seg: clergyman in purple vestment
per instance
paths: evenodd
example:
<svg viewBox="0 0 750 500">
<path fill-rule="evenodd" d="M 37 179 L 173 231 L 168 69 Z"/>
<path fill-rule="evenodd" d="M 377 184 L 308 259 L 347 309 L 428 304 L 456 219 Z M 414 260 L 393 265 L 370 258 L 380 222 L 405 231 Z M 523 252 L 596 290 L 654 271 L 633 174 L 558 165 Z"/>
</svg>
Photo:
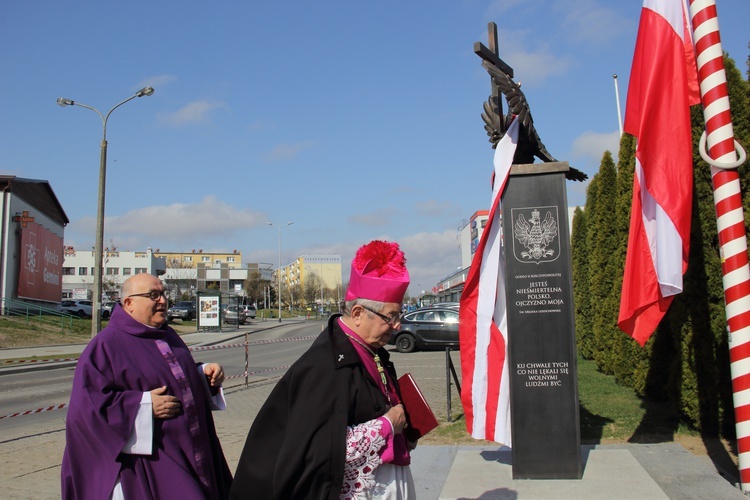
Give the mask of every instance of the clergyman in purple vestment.
<svg viewBox="0 0 750 500">
<path fill-rule="evenodd" d="M 166 323 L 166 301 L 162 282 L 150 274 L 137 274 L 123 284 L 121 305 L 116 306 L 109 323 L 88 345 L 77 363 L 66 424 L 66 441 L 61 474 L 63 499 L 208 499 L 227 498 L 232 479 L 215 430 L 211 409 L 221 409 L 223 401 L 220 385 L 224 377 L 223 369 L 217 364 L 196 364 L 184 342 Z"/>
</svg>

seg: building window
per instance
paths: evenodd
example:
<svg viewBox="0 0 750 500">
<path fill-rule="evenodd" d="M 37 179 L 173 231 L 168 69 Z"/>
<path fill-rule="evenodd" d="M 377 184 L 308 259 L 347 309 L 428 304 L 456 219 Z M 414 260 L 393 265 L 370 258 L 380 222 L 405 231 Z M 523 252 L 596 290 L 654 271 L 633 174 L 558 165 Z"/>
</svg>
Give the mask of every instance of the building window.
<svg viewBox="0 0 750 500">
<path fill-rule="evenodd" d="M 73 267 L 63 267 L 63 275 L 75 275 L 75 268 Z"/>
<path fill-rule="evenodd" d="M 106 275 L 119 275 L 119 268 L 113 268 L 110 267 L 106 268 Z"/>
<path fill-rule="evenodd" d="M 85 267 L 79 267 L 78 272 L 78 274 L 84 276 L 82 275 L 87 275 L 87 268 Z"/>
<path fill-rule="evenodd" d="M 202 256 L 201 258 L 201 262 L 210 262 L 210 256 Z"/>
<path fill-rule="evenodd" d="M 147 268 L 135 268 L 135 274 L 147 273 Z"/>
<path fill-rule="evenodd" d="M 124 267 L 123 270 L 123 275 L 131 275 L 131 268 L 129 267 Z"/>
<path fill-rule="evenodd" d="M 190 263 L 192 264 L 193 260 L 192 256 L 183 256 L 183 262 Z"/>
<path fill-rule="evenodd" d="M 228 256 L 227 258 L 227 262 L 234 262 L 236 261 L 234 256 Z"/>
<path fill-rule="evenodd" d="M 93 275 L 95 274 L 95 269 L 96 268 L 92 267 L 90 269 L 90 274 Z"/>
</svg>

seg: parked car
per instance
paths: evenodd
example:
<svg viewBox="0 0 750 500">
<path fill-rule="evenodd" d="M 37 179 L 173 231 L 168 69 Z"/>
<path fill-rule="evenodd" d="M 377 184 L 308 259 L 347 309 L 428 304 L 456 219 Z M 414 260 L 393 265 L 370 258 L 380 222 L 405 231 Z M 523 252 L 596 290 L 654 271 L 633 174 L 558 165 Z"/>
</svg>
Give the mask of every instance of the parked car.
<svg viewBox="0 0 750 500">
<path fill-rule="evenodd" d="M 256 319 L 257 314 L 257 310 L 255 306 L 253 305 L 241 305 L 240 308 L 244 310 L 247 317 L 247 318 L 252 319 Z"/>
<path fill-rule="evenodd" d="M 90 300 L 80 300 L 66 299 L 61 302 L 61 311 L 64 312 L 75 315 L 81 318 L 92 317 L 93 311 L 93 302 Z"/>
<path fill-rule="evenodd" d="M 244 325 L 247 319 L 247 314 L 243 308 L 244 306 L 229 305 L 224 311 L 223 316 L 224 323 L 231 324 L 237 324 L 239 321 L 239 324 Z"/>
<path fill-rule="evenodd" d="M 458 310 L 451 308 L 441 308 L 431 307 L 417 310 L 402 316 L 400 329 L 392 334 L 388 344 L 395 345 L 398 351 L 404 353 L 412 352 L 416 349 L 427 349 L 453 347 L 459 347 L 459 335 L 458 331 L 459 319 Z"/>
<path fill-rule="evenodd" d="M 439 308 L 458 309 L 459 307 L 459 302 L 438 302 L 423 307 L 426 308 Z"/>
<path fill-rule="evenodd" d="M 104 319 L 108 319 L 111 315 L 113 311 L 116 304 L 116 302 L 104 302 L 101 306 L 101 317 Z"/>
<path fill-rule="evenodd" d="M 179 319 L 189 321 L 196 317 L 196 309 L 194 301 L 179 301 L 167 310 L 167 320 L 170 321 L 174 319 Z"/>
</svg>

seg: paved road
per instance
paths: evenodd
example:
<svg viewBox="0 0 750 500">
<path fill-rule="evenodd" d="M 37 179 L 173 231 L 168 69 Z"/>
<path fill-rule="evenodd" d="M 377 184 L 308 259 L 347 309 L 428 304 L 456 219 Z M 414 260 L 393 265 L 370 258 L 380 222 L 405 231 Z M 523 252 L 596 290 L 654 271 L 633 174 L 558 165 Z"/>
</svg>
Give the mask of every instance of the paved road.
<svg viewBox="0 0 750 500">
<path fill-rule="evenodd" d="M 482 467 L 508 467 L 507 452 L 496 446 L 422 446 L 413 453 L 412 467 L 419 499 L 459 498 L 638 498 L 637 485 L 616 466 L 609 472 L 610 476 L 595 477 L 596 463 L 590 459 L 585 465 L 584 479 L 579 482 L 568 482 L 550 494 L 550 481 L 531 482 L 502 479 L 495 469 L 478 479 L 472 474 Z M 64 425 L 66 410 L 60 409 L 40 414 L 0 419 L 0 482 L 3 490 L 0 496 L 5 499 L 59 499 L 60 462 L 64 445 Z M 706 457 L 695 457 L 678 445 L 665 443 L 649 445 L 627 445 L 587 447 L 586 456 L 595 456 L 600 450 L 612 456 L 627 457 L 629 465 L 643 472 L 641 476 L 653 482 L 652 490 L 660 493 L 649 498 L 746 498 L 719 474 Z M 227 411 L 214 413 L 217 429 L 230 468 L 235 469 L 247 432 L 255 416 L 280 376 L 279 371 L 257 374 L 247 388 L 241 379 L 229 379 L 225 390 L 229 406 Z M 441 423 L 445 422 L 448 410 L 446 375 L 446 354 L 442 352 L 425 352 L 406 354 L 393 352 L 392 357 L 399 373 L 412 372 Z M 182 336 L 192 347 L 221 341 L 242 342 L 242 332 L 224 332 L 220 334 L 195 333 Z M 461 412 L 460 401 L 455 386 L 451 386 L 453 418 Z M 307 322 L 305 332 L 297 331 L 295 335 L 319 333 L 322 322 Z M 259 330 L 280 325 L 257 323 L 247 328 L 254 330 L 250 340 L 260 339 Z M 286 351 L 311 341 L 281 341 L 278 346 Z M 0 360 L 7 356 L 32 355 L 16 349 L 13 353 L 0 351 Z M 13 368 L 0 368 L 0 385 L 6 380 Z M 33 425 L 14 426 L 7 422 L 22 418 Z M 458 353 L 453 353 L 453 361 L 460 376 Z M 604 484 L 604 490 L 591 489 L 592 484 Z M 273 369 L 274 362 L 265 362 L 258 365 Z M 46 354 L 44 350 L 37 350 L 36 355 L 43 358 Z M 563 486 L 572 492 L 562 495 Z M 278 336 L 289 331 L 285 325 Z M 71 352 L 68 345 L 65 352 Z"/>
<path fill-rule="evenodd" d="M 256 323 L 249 327 L 253 332 L 248 339 L 252 343 L 249 372 L 260 372 L 250 377 L 250 385 L 245 387 L 243 378 L 231 378 L 225 384 L 225 392 L 229 407 L 227 411 L 214 413 L 218 433 L 230 467 L 234 470 L 251 423 L 276 382 L 285 369 L 312 341 L 321 330 L 323 322 Z M 60 462 L 64 445 L 65 408 L 28 415 L 0 419 L 0 481 L 6 491 L 1 496 L 8 499 L 59 498 L 59 482 Z M 0 403 L 5 412 L 1 416 L 67 402 L 69 393 L 63 398 L 60 387 L 70 383 L 73 362 L 26 366 L 11 366 L 0 369 L 0 387 L 4 387 Z M 427 397 L 441 421 L 445 421 L 447 406 L 445 395 L 445 352 L 433 352 L 403 354 L 394 351 L 393 358 L 400 373 L 411 372 L 424 388 L 436 394 Z M 244 342 L 243 331 L 232 331 L 219 334 L 203 333 L 188 334 L 182 336 L 191 347 L 209 346 L 219 342 L 234 344 Z M 62 352 L 67 354 L 82 350 L 83 346 L 64 346 L 45 349 L 0 351 L 0 359 L 34 355 L 41 359 L 54 358 Z M 33 379 L 55 381 L 51 396 L 42 398 L 35 404 L 17 395 Z M 232 366 L 230 375 L 240 373 L 244 365 L 242 349 L 223 350 L 240 359 L 226 365 Z M 211 360 L 219 350 L 208 349 L 193 353 L 197 359 Z M 461 403 L 453 386 L 454 416 Z M 13 409 L 12 404 L 22 405 Z M 30 372 L 41 368 L 49 369 Z"/>
</svg>

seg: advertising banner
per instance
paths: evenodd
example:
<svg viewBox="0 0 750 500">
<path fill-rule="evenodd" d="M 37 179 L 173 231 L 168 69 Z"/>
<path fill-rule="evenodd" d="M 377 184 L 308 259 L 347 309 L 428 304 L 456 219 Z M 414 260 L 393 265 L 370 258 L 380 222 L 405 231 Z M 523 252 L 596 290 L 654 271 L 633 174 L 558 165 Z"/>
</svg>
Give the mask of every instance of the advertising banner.
<svg viewBox="0 0 750 500">
<path fill-rule="evenodd" d="M 63 239 L 38 224 L 34 222 L 28 222 L 26 227 L 22 229 L 21 238 L 21 251 L 20 268 L 18 284 L 18 297 L 22 298 L 54 302 L 61 301 L 62 289 Z"/>
<path fill-rule="evenodd" d="M 219 296 L 201 296 L 199 299 L 199 323 L 200 327 L 218 327 L 220 318 L 219 309 Z"/>
</svg>

